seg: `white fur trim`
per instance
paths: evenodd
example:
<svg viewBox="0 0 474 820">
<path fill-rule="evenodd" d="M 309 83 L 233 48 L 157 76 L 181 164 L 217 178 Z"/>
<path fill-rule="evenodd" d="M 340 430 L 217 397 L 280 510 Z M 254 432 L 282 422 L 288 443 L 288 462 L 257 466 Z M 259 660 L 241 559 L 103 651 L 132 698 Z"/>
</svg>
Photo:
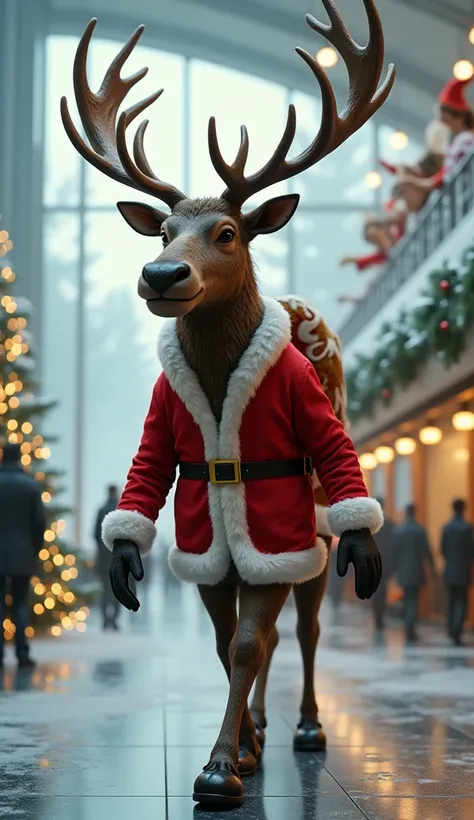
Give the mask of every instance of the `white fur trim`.
<svg viewBox="0 0 474 820">
<path fill-rule="evenodd" d="M 380 504 L 377 500 L 372 498 L 359 497 L 346 499 L 335 504 L 328 508 L 327 515 L 328 523 L 334 535 L 341 536 L 345 531 L 369 528 L 372 534 L 378 532 L 381 528 L 383 524 L 383 512 Z"/>
<path fill-rule="evenodd" d="M 110 512 L 106 515 L 102 524 L 102 539 L 107 548 L 111 551 L 113 551 L 114 541 L 118 539 L 129 540 L 133 542 L 137 545 L 142 556 L 146 555 L 151 551 L 156 535 L 156 529 L 153 522 L 137 511 L 119 510 L 121 509 Z"/>
<path fill-rule="evenodd" d="M 332 532 L 328 522 L 327 509 L 326 507 L 320 505 L 316 505 L 316 528 L 318 535 L 331 536 Z"/>
<path fill-rule="evenodd" d="M 219 427 L 196 375 L 187 364 L 177 337 L 175 321 L 167 322 L 160 336 L 159 354 L 164 370 L 172 388 L 182 400 L 198 426 L 203 437 L 206 460 L 220 458 L 241 460 L 239 433 L 244 412 L 268 372 L 277 362 L 291 339 L 291 325 L 289 315 L 276 300 L 264 299 L 264 316 L 238 366 L 230 378 Z M 219 486 L 208 484 L 210 517 L 213 529 L 213 541 L 208 551 L 201 556 L 184 552 L 177 547 L 172 548 L 169 555 L 169 565 L 175 575 L 185 581 L 215 585 L 225 578 L 232 558 L 242 579 L 253 584 L 288 583 L 305 581 L 321 573 L 324 567 L 319 544 L 314 548 L 296 553 L 284 553 L 277 556 L 261 553 L 254 547 L 249 536 L 246 511 L 246 486 L 242 484 Z"/>
</svg>

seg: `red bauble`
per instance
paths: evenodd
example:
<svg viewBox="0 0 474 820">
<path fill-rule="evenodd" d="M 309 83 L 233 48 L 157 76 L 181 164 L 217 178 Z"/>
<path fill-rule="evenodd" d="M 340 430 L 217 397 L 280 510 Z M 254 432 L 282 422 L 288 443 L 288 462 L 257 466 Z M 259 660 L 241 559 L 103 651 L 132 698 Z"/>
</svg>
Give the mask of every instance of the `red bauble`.
<svg viewBox="0 0 474 820">
<path fill-rule="evenodd" d="M 391 391 L 387 388 L 386 388 L 382 390 L 381 394 L 384 399 L 390 399 L 391 395 Z"/>
<path fill-rule="evenodd" d="M 442 332 L 444 332 L 448 331 L 450 326 L 448 321 L 446 320 L 444 320 L 440 323 L 439 328 Z"/>
<path fill-rule="evenodd" d="M 444 292 L 446 292 L 450 290 L 451 286 L 448 280 L 442 280 L 440 283 L 440 289 Z"/>
</svg>

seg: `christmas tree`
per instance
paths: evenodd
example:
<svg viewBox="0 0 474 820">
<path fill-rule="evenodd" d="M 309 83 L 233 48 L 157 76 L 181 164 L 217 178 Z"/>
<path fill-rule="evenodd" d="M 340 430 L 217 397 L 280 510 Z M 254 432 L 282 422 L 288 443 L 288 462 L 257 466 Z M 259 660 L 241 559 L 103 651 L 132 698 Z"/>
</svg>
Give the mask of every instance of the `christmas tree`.
<svg viewBox="0 0 474 820">
<path fill-rule="evenodd" d="M 17 278 L 8 260 L 13 244 L 6 230 L 0 230 L 0 451 L 4 441 L 20 444 L 22 466 L 40 482 L 47 518 L 47 528 L 44 535 L 44 545 L 38 556 L 38 576 L 31 579 L 31 608 L 30 623 L 26 633 L 29 638 L 40 631 L 59 637 L 63 631 L 85 631 L 89 611 L 85 603 L 86 599 L 78 584 L 79 570 L 82 562 L 77 554 L 66 546 L 64 539 L 66 524 L 63 516 L 69 511 L 56 502 L 62 488 L 60 484 L 61 472 L 50 468 L 48 464 L 51 454 L 49 446 L 54 439 L 41 436 L 38 427 L 41 419 L 56 402 L 40 398 L 34 377 L 35 363 L 32 353 L 32 339 L 28 330 L 29 302 L 13 295 L 12 286 Z M 5 639 L 12 640 L 16 629 L 8 616 L 3 624 Z M 12 602 L 8 594 L 6 604 L 8 609 Z"/>
</svg>

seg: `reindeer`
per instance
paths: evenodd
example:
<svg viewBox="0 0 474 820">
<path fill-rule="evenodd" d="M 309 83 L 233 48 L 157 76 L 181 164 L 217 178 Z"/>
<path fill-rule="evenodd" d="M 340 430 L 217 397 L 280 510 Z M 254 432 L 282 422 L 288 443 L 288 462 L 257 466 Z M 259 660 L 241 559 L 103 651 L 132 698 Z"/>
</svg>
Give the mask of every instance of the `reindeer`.
<svg viewBox="0 0 474 820">
<path fill-rule="evenodd" d="M 246 700 L 265 658 L 268 640 L 293 584 L 308 581 L 322 573 L 328 557 L 316 540 L 312 475 L 314 466 L 329 501 L 328 520 L 332 531 L 339 536 L 338 571 L 344 575 L 353 563 L 357 595 L 362 599 L 372 597 L 381 579 L 381 560 L 373 535 L 384 521 L 380 505 L 367 495 L 354 446 L 335 415 L 311 364 L 291 343 L 290 319 L 281 305 L 260 295 L 248 247 L 254 237 L 284 228 L 300 202 L 297 193 L 277 197 L 244 214 L 242 205 L 261 190 L 302 173 L 333 151 L 378 111 L 395 82 L 393 65 L 378 91 L 384 56 L 383 29 L 373 0 L 363 0 L 369 22 L 369 44 L 362 48 L 354 42 L 332 0 L 322 0 L 331 21 L 328 27 L 308 14 L 308 25 L 335 46 L 347 65 L 350 81 L 347 105 L 340 116 L 331 84 L 316 60 L 301 48 L 296 50 L 310 68 L 321 89 L 323 112 L 320 130 L 308 148 L 295 159 L 287 160 L 296 130 L 296 110 L 290 105 L 284 133 L 273 155 L 259 172 L 245 176 L 250 139 L 243 125 L 239 149 L 232 165 L 225 163 L 218 145 L 215 119 L 210 119 L 208 138 L 211 161 L 226 187 L 220 198 L 192 199 L 155 175 L 145 154 L 146 119 L 137 129 L 131 155 L 126 138 L 128 125 L 161 95 L 161 90 L 117 115 L 126 94 L 146 74 L 146 69 L 125 80 L 119 74 L 144 29 L 140 26 L 109 67 L 97 95 L 88 86 L 86 70 L 87 51 L 97 20 L 90 21 L 78 46 L 74 66 L 75 95 L 87 142 L 74 126 L 65 98 L 61 102 L 63 124 L 72 142 L 82 156 L 109 177 L 165 202 L 171 213 L 137 202 L 118 202 L 118 208 L 130 226 L 145 236 L 162 238 L 163 251 L 143 268 L 137 291 L 153 314 L 172 319 L 160 333 L 159 352 L 163 371 L 155 386 L 141 441 L 118 506 L 103 522 L 103 540 L 112 552 L 110 575 L 113 592 L 124 606 L 136 612 L 140 604 L 128 585 L 130 573 L 138 582 L 144 577 L 141 556 L 150 551 L 156 535 L 155 522 L 179 471 L 175 502 L 176 544 L 170 551 L 169 564 L 176 577 L 195 584 L 215 627 L 217 651 L 229 679 L 229 693 L 222 726 L 208 762 L 194 784 L 193 798 L 197 803 L 233 807 L 243 803 L 243 785 L 238 766 L 240 748 L 247 752 L 247 774 L 256 770 L 260 749 Z"/>
</svg>

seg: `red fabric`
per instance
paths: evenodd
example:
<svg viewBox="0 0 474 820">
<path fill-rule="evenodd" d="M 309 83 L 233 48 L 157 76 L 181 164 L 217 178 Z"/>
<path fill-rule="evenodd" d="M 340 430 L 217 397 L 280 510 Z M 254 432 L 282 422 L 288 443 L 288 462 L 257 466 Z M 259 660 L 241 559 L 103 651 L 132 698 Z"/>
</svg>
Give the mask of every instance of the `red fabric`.
<svg viewBox="0 0 474 820">
<path fill-rule="evenodd" d="M 465 95 L 465 88 L 471 80 L 458 80 L 453 77 L 446 85 L 439 96 L 439 103 L 448 106 L 453 109 L 462 112 L 471 110 Z"/>
<path fill-rule="evenodd" d="M 368 496 L 352 442 L 337 419 L 312 365 L 293 345 L 289 345 L 265 377 L 244 413 L 240 430 L 241 461 L 252 461 L 290 459 L 311 456 L 323 488 L 331 504 L 349 498 Z M 171 388 L 163 374 L 156 384 L 139 451 L 133 462 L 118 509 L 140 512 L 154 523 L 172 485 L 178 461 L 201 462 L 205 460 L 203 440 L 200 430 L 182 401 Z M 246 483 L 246 513 L 250 537 L 258 552 L 274 554 L 304 550 L 314 546 L 316 536 L 313 488 L 311 477 L 294 477 L 271 480 L 253 481 Z M 175 499 L 175 512 L 177 543 L 181 551 L 197 554 L 205 553 L 212 542 L 212 526 L 209 514 L 207 483 L 179 479 Z"/>
<path fill-rule="evenodd" d="M 434 184 L 434 189 L 438 189 L 442 188 L 444 180 L 444 168 L 442 168 L 437 174 L 432 177 L 432 180 Z"/>
<path fill-rule="evenodd" d="M 363 256 L 357 258 L 356 265 L 359 271 L 362 271 L 370 268 L 374 266 L 383 264 L 388 261 L 388 257 L 385 251 L 379 251 L 374 253 Z"/>
<path fill-rule="evenodd" d="M 379 162 L 380 166 L 385 170 L 391 174 L 396 175 L 398 171 L 397 166 L 396 166 L 385 161 L 380 159 Z"/>
</svg>

